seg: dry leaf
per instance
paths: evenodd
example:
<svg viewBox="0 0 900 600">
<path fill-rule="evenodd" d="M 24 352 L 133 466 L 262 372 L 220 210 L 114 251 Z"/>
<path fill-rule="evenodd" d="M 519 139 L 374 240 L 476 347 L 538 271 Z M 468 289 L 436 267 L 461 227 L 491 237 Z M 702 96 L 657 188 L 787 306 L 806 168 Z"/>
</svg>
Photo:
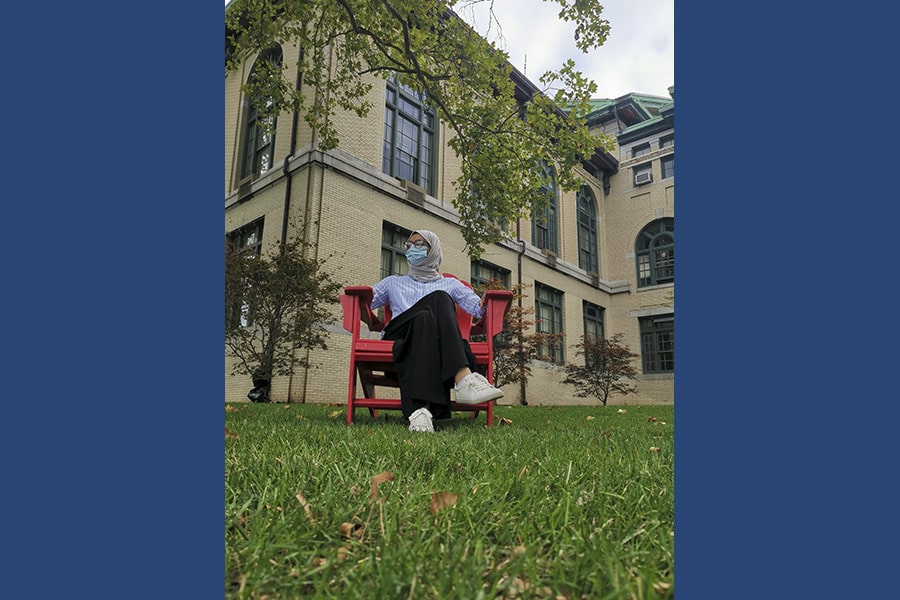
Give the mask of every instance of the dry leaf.
<svg viewBox="0 0 900 600">
<path fill-rule="evenodd" d="M 292 406 L 289 404 L 285 404 L 283 408 L 286 409 L 290 408 Z"/>
<path fill-rule="evenodd" d="M 241 410 L 237 407 L 232 405 L 226 405 L 225 407 L 225 411 L 228 412 L 235 412 Z"/>
<path fill-rule="evenodd" d="M 379 485 L 386 481 L 394 481 L 394 474 L 388 471 L 383 471 L 377 475 L 372 478 L 371 482 L 370 499 L 374 499 L 378 496 L 379 490 Z"/>
<path fill-rule="evenodd" d="M 228 438 L 239 438 L 238 434 L 231 431 L 226 427 L 225 430 L 225 437 Z"/>
<path fill-rule="evenodd" d="M 429 509 L 433 515 L 440 511 L 453 506 L 456 504 L 458 498 L 458 494 L 451 492 L 441 491 L 443 492 L 435 492 L 432 494 L 432 498 Z"/>
<path fill-rule="evenodd" d="M 361 539 L 363 535 L 365 527 L 362 523 L 353 524 L 348 522 L 345 522 L 340 525 L 341 536 L 346 539 L 353 537 L 357 539 Z"/>
<path fill-rule="evenodd" d="M 324 557 L 318 556 L 313 558 L 312 562 L 312 566 L 315 567 L 319 567 L 327 564 L 327 559 Z"/>
<path fill-rule="evenodd" d="M 625 409 L 619 409 L 618 408 L 617 413 L 622 414 L 627 413 L 627 410 Z"/>
<path fill-rule="evenodd" d="M 344 560 L 349 554 L 349 550 L 346 547 L 342 546 L 337 550 L 337 560 L 340 561 Z"/>
<path fill-rule="evenodd" d="M 659 452 L 660 448 L 658 447 L 650 447 L 650 452 Z"/>
<path fill-rule="evenodd" d="M 513 421 L 509 419 L 504 417 L 499 419 L 499 425 L 511 425 Z"/>
<path fill-rule="evenodd" d="M 594 420 L 595 417 L 590 415 L 589 414 L 586 418 L 586 420 L 590 421 Z"/>
<path fill-rule="evenodd" d="M 612 432 L 608 431 L 602 431 L 600 435 L 605 438 L 610 438 L 612 434 Z"/>
<path fill-rule="evenodd" d="M 342 414 L 342 412 L 344 411 L 338 410 L 331 412 L 329 416 L 332 418 L 334 418 Z"/>
<path fill-rule="evenodd" d="M 299 501 L 305 512 L 310 521 L 314 522 L 311 512 L 310 508 L 305 498 L 299 491 L 296 495 L 297 500 Z"/>
<path fill-rule="evenodd" d="M 670 586 L 669 582 L 657 582 L 652 585 L 654 589 L 657 593 L 661 594 L 669 590 Z"/>
<path fill-rule="evenodd" d="M 658 420 L 656 418 L 651 416 L 652 417 L 648 417 L 648 422 L 654 422 Z"/>
</svg>

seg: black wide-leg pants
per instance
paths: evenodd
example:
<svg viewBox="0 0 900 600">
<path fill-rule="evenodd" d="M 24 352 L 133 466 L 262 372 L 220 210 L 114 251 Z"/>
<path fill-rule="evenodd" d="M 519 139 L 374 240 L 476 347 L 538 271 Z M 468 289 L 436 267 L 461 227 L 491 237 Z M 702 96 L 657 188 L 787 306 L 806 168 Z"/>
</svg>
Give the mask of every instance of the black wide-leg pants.
<svg viewBox="0 0 900 600">
<path fill-rule="evenodd" d="M 435 419 L 449 419 L 450 388 L 454 385 L 455 375 L 463 366 L 475 370 L 475 358 L 468 343 L 460 334 L 455 304 L 449 294 L 443 291 L 436 291 L 427 295 L 388 324 L 384 331 L 384 339 L 394 341 L 392 352 L 394 362 L 398 372 L 402 413 L 407 419 L 418 408 L 427 407 Z"/>
</svg>

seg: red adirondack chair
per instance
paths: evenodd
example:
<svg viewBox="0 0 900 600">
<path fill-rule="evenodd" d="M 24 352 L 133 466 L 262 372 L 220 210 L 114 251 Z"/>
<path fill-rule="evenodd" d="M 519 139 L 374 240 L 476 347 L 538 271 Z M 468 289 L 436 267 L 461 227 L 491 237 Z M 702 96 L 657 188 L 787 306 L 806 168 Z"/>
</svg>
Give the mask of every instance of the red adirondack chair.
<svg viewBox="0 0 900 600">
<path fill-rule="evenodd" d="M 400 410 L 399 384 L 392 356 L 392 341 L 363 337 L 361 324 L 366 323 L 369 332 L 381 332 L 391 319 L 390 306 L 384 307 L 384 318 L 380 320 L 371 308 L 373 293 L 372 286 L 346 286 L 340 297 L 343 315 L 343 327 L 352 334 L 349 371 L 347 403 L 347 423 L 352 425 L 355 408 L 368 408 L 370 415 L 377 418 L 377 410 Z M 467 340 L 476 359 L 476 368 L 493 384 L 493 337 L 502 331 L 504 317 L 512 301 L 513 292 L 504 290 L 487 290 L 485 294 L 485 312 L 483 318 L 477 320 L 457 306 L 457 316 L 462 337 Z M 487 426 L 492 426 L 494 401 L 471 405 L 458 404 L 451 400 L 450 411 L 470 411 L 475 419 L 481 410 L 486 411 Z M 471 335 L 484 334 L 485 341 L 471 341 Z M 357 379 L 361 386 L 363 397 L 357 398 Z M 379 393 L 375 388 L 387 388 Z M 392 394 L 386 396 L 387 390 L 393 390 Z M 445 276 L 459 279 L 450 273 Z M 471 288 L 471 284 L 463 280 L 464 284 Z"/>
</svg>

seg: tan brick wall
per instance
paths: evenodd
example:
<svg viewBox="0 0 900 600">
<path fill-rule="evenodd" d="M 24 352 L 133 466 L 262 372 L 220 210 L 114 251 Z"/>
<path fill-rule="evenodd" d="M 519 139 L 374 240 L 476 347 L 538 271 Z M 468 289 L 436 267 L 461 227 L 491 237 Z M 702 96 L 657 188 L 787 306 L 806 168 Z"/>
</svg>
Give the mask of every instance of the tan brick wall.
<svg viewBox="0 0 900 600">
<path fill-rule="evenodd" d="M 381 173 L 384 85 L 378 80 L 370 95 L 373 108 L 364 119 L 350 113 L 339 113 L 334 121 L 342 140 L 340 151 L 324 156 L 328 165 L 307 165 L 292 172 L 290 212 L 310 225 L 320 258 L 326 258 L 326 269 L 343 285 L 374 284 L 379 275 L 382 224 L 385 220 L 409 229 L 429 229 L 440 235 L 445 254 L 442 269 L 469 280 L 470 264 L 461 235 L 453 219 L 452 199 L 456 192 L 452 183 L 459 173 L 459 162 L 447 147 L 437 153 L 436 192 L 425 209 L 406 203 L 398 181 Z M 582 333 L 582 299 L 604 307 L 606 334 L 623 333 L 631 350 L 640 352 L 638 321 L 632 311 L 665 306 L 669 285 L 641 291 L 636 286 L 634 246 L 638 232 L 657 217 L 674 215 L 674 179 L 659 181 L 658 159 L 654 161 L 654 183 L 634 189 L 628 167 L 613 176 L 609 195 L 604 195 L 600 182 L 587 177 L 597 203 L 600 270 L 602 282 L 628 281 L 626 293 L 612 293 L 592 286 L 588 277 L 566 274 L 577 269 L 577 214 L 574 191 L 560 194 L 558 206 L 559 269 L 553 269 L 532 245 L 522 260 L 522 281 L 529 285 L 525 304 L 533 307 L 535 280 L 563 291 L 568 360 L 575 361 L 576 345 Z M 255 194 L 251 199 L 237 203 L 235 175 L 241 120 L 239 83 L 248 71 L 225 76 L 225 147 L 226 233 L 264 215 L 264 246 L 277 244 L 281 231 L 286 183 L 280 167 L 290 147 L 291 115 L 279 117 L 274 169 L 254 184 Z M 314 368 L 290 377 L 275 377 L 270 397 L 277 402 L 345 403 L 347 390 L 349 335 L 341 328 L 339 306 L 335 297 L 334 309 L 337 322 L 331 329 L 327 351 L 314 351 L 309 356 Z M 594 404 L 597 400 L 576 398 L 572 387 L 559 384 L 565 373 L 557 366 L 536 362 L 526 391 L 529 404 Z M 639 394 L 612 397 L 609 404 L 646 404 L 673 403 L 675 378 L 668 374 L 638 377 Z M 511 284 L 517 281 L 517 245 L 487 247 L 483 259 L 511 270 Z M 229 376 L 231 361 L 226 359 L 226 402 L 244 401 L 252 383 L 247 375 Z M 307 151 L 312 138 L 301 117 L 297 139 L 297 158 Z M 518 387 L 507 385 L 501 404 L 518 403 Z M 521 220 L 522 237 L 530 243 L 531 224 Z M 285 61 L 294 64 L 297 49 L 285 47 Z M 439 140 L 445 144 L 449 131 L 439 123 Z M 619 160 L 627 156 L 627 148 L 622 148 Z M 293 82 L 293 72 L 285 75 Z"/>
</svg>

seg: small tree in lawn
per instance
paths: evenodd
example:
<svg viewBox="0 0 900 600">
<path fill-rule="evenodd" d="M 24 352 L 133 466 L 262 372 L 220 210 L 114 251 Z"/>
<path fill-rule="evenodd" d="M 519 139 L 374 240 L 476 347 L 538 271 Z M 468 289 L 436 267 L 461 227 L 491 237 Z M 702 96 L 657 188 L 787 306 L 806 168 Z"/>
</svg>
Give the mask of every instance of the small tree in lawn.
<svg viewBox="0 0 900 600">
<path fill-rule="evenodd" d="M 605 407 L 611 393 L 627 394 L 636 392 L 636 388 L 628 382 L 638 374 L 632 362 L 640 356 L 632 352 L 622 341 L 623 334 L 619 333 L 610 338 L 599 337 L 595 338 L 582 336 L 581 341 L 576 345 L 577 349 L 576 356 L 584 356 L 584 365 L 569 363 L 565 367 L 566 377 L 561 383 L 575 385 L 577 389 L 576 396 L 598 398 Z"/>
<path fill-rule="evenodd" d="M 331 308 L 337 301 L 340 287 L 323 268 L 325 261 L 305 256 L 304 250 L 310 246 L 298 238 L 281 245 L 260 257 L 226 243 L 225 260 L 225 296 L 226 308 L 225 337 L 227 354 L 237 359 L 230 374 L 248 374 L 257 386 L 264 382 L 267 389 L 273 375 L 290 375 L 297 366 L 308 367 L 310 361 L 304 356 L 297 356 L 297 350 L 326 349 L 327 326 L 337 321 Z"/>
<path fill-rule="evenodd" d="M 512 303 L 504 318 L 503 331 L 494 339 L 493 354 L 493 369 L 494 385 L 501 386 L 514 383 L 520 386 L 520 403 L 526 406 L 525 388 L 532 373 L 531 364 L 533 360 L 540 358 L 540 347 L 561 343 L 562 334 L 535 333 L 533 329 L 535 322 L 531 317 L 534 313 L 534 307 L 520 305 L 522 300 L 528 296 L 524 292 L 525 284 L 517 284 L 512 287 L 513 297 Z M 493 279 L 488 285 L 477 288 L 480 295 L 485 289 L 507 289 L 499 281 Z"/>
</svg>

